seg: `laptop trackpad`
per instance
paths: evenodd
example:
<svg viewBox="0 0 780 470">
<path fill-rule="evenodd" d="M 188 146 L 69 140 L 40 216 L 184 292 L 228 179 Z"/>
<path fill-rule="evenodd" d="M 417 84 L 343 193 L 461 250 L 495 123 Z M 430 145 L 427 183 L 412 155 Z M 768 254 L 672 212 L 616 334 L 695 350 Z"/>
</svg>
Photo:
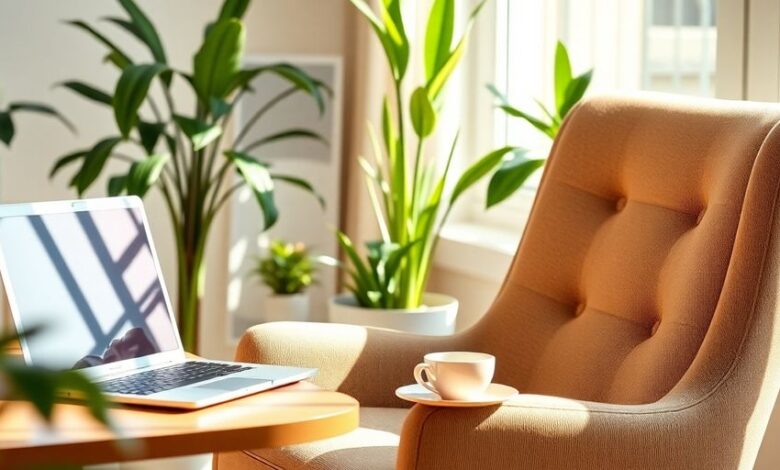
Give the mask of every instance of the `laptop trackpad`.
<svg viewBox="0 0 780 470">
<path fill-rule="evenodd" d="M 247 378 L 239 378 L 235 377 L 233 378 L 227 378 L 201 385 L 192 388 L 194 388 L 227 391 L 233 391 L 255 386 L 262 383 L 271 382 L 270 380 Z"/>
</svg>

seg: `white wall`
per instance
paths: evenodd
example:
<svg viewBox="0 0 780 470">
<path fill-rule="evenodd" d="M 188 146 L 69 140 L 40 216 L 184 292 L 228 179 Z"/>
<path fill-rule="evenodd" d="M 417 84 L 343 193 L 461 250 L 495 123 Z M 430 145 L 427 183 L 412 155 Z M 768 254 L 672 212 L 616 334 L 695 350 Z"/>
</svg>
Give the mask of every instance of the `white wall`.
<svg viewBox="0 0 780 470">
<path fill-rule="evenodd" d="M 69 79 L 80 79 L 111 91 L 118 73 L 113 66 L 101 63 L 106 50 L 86 34 L 62 23 L 66 19 L 85 19 L 110 35 L 140 61 L 149 53 L 133 39 L 99 18 L 123 13 L 115 2 L 103 0 L 0 0 L 0 103 L 22 99 L 42 101 L 55 106 L 77 124 L 79 135 L 72 135 L 56 122 L 39 116 L 15 115 L 18 135 L 10 152 L 0 145 L 0 202 L 38 201 L 76 197 L 74 193 L 66 188 L 70 169 L 51 182 L 47 175 L 57 157 L 76 149 L 92 145 L 100 138 L 117 134 L 111 110 L 86 101 L 63 89 L 53 89 L 52 84 Z M 344 55 L 343 26 L 347 2 L 340 0 L 254 0 L 245 18 L 247 29 L 247 52 L 278 54 L 323 54 Z M 215 17 L 222 0 L 137 0 L 160 31 L 171 65 L 190 71 L 192 55 L 199 46 L 205 24 Z M 217 341 L 208 333 L 221 325 L 225 310 L 225 263 L 227 248 L 227 219 L 223 216 L 214 228 L 208 254 L 207 293 L 202 339 L 203 352 L 213 357 L 230 357 L 233 353 L 220 336 Z M 160 199 L 156 194 L 147 198 L 147 207 L 155 241 L 172 298 L 175 298 L 175 256 L 170 224 Z M 105 196 L 105 179 L 98 181 L 86 196 Z M 177 100 L 186 97 L 186 89 L 180 86 L 177 96 Z M 109 167 L 104 175 L 115 173 Z"/>
</svg>

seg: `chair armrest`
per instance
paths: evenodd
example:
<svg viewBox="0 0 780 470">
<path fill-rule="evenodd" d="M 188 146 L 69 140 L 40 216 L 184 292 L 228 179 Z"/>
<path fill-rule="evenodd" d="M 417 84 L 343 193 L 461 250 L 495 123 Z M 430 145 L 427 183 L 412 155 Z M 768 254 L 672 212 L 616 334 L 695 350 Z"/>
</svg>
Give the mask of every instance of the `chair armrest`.
<svg viewBox="0 0 780 470">
<path fill-rule="evenodd" d="M 712 433 L 730 433 L 716 424 L 714 408 L 696 405 L 671 408 L 660 403 L 648 405 L 612 405 L 549 397 L 523 395 L 502 406 L 479 408 L 438 408 L 416 405 L 407 417 L 402 431 L 397 468 L 410 470 L 495 468 L 540 469 L 686 469 L 742 468 L 745 459 L 738 439 L 731 439 L 734 449 L 723 449 L 723 439 L 714 439 Z M 751 463 L 743 468 L 753 468 Z"/>
<path fill-rule="evenodd" d="M 461 349 L 465 346 L 462 336 L 438 337 L 413 335 L 352 325 L 299 322 L 278 322 L 259 325 L 247 330 L 240 340 L 236 354 L 236 361 L 307 367 L 315 367 L 320 370 L 313 381 L 320 387 L 349 394 L 359 400 L 363 406 L 393 407 L 406 406 L 404 402 L 394 396 L 396 387 L 414 382 L 412 372 L 415 365 L 421 361 L 424 354 L 434 351 Z"/>
</svg>

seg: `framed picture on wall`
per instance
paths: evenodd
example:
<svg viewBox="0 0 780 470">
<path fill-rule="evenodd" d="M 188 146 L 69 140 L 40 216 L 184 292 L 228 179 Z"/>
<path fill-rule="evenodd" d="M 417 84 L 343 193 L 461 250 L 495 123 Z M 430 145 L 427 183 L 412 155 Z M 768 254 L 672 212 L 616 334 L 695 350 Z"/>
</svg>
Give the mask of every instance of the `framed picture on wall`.
<svg viewBox="0 0 780 470">
<path fill-rule="evenodd" d="M 268 316 L 263 310 L 264 300 L 271 292 L 253 273 L 259 258 L 273 239 L 305 243 L 314 255 L 337 256 L 338 248 L 334 229 L 339 226 L 342 154 L 341 136 L 342 128 L 342 60 L 335 56 L 281 56 L 249 55 L 243 65 L 247 68 L 282 62 L 295 65 L 326 85 L 331 92 L 326 98 L 324 113 L 320 113 L 313 99 L 304 92 L 289 92 L 290 84 L 272 74 L 260 74 L 250 85 L 254 91 L 243 98 L 235 114 L 235 136 L 251 123 L 241 142 L 251 143 L 294 129 L 310 130 L 324 137 L 324 141 L 310 138 L 287 138 L 256 147 L 250 153 L 271 165 L 275 173 L 292 175 L 309 181 L 325 201 L 325 209 L 308 193 L 280 182 L 274 185 L 276 204 L 281 214 L 277 222 L 268 232 L 262 232 L 262 216 L 250 191 L 246 187 L 234 194 L 230 216 L 227 305 L 228 319 L 228 341 L 232 344 L 248 327 L 266 320 Z M 316 284 L 310 287 L 310 320 L 325 321 L 327 317 L 327 300 L 335 292 L 338 273 L 331 267 L 320 266 L 318 270 Z"/>
</svg>

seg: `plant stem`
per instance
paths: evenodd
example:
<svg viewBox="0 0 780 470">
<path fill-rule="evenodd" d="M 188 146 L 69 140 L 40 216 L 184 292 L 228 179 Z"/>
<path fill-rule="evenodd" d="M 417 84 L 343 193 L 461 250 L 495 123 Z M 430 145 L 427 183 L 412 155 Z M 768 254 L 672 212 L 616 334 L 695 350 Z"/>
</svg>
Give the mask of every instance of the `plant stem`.
<svg viewBox="0 0 780 470">
<path fill-rule="evenodd" d="M 224 203 L 229 199 L 232 194 L 243 186 L 243 183 L 237 183 L 226 190 L 222 197 L 216 202 L 212 209 L 207 212 L 211 215 L 211 217 L 215 216 Z"/>
<path fill-rule="evenodd" d="M 418 215 L 416 210 L 416 206 L 418 194 L 419 176 L 419 170 L 422 153 L 422 148 L 424 139 L 420 137 L 417 144 L 415 158 L 414 169 L 412 183 L 411 212 L 410 214 L 413 221 L 413 225 L 416 225 L 417 217 Z"/>
<path fill-rule="evenodd" d="M 237 136 L 233 144 L 233 148 L 238 148 L 239 143 L 245 138 L 248 132 L 259 119 L 270 109 L 279 102 L 298 91 L 298 87 L 293 86 L 282 92 L 270 100 L 255 113 L 247 122 Z"/>
<path fill-rule="evenodd" d="M 396 216 L 395 220 L 396 230 L 396 242 L 403 245 L 408 241 L 405 226 L 406 219 L 408 215 L 406 211 L 406 194 L 407 190 L 405 138 L 403 109 L 401 93 L 401 85 L 400 81 L 395 81 L 395 92 L 397 111 L 398 128 L 399 136 L 396 160 L 396 170 L 398 170 L 398 174 L 394 174 L 392 179 L 397 179 L 400 185 L 397 196 L 396 205 Z"/>
<path fill-rule="evenodd" d="M 407 195 L 408 182 L 407 177 L 407 168 L 403 106 L 401 92 L 401 82 L 397 79 L 394 84 L 398 127 L 398 143 L 396 151 L 394 174 L 390 177 L 390 181 L 397 181 L 399 185 L 396 189 L 396 204 L 394 218 L 395 242 L 403 246 L 409 242 L 409 234 L 407 230 L 407 223 L 412 215 L 408 212 Z M 392 301 L 397 304 L 390 307 L 414 307 L 408 303 L 408 298 L 412 280 L 412 271 L 417 269 L 409 259 L 403 261 L 406 265 L 406 269 L 399 269 L 398 294 Z"/>
<path fill-rule="evenodd" d="M 173 157 L 181 157 L 181 170 L 178 172 L 183 175 L 187 170 L 186 159 L 184 156 L 186 148 L 181 129 L 176 125 L 174 123 L 174 127 L 177 143 L 177 147 L 181 152 L 180 156 L 178 150 Z M 176 112 L 172 97 L 169 89 L 163 86 L 163 94 L 169 109 L 170 116 L 172 117 Z M 180 186 L 180 192 L 183 192 L 183 186 Z M 183 180 L 180 184 L 183 185 Z"/>
<path fill-rule="evenodd" d="M 235 109 L 235 104 L 242 98 L 244 91 L 243 89 L 237 93 L 230 105 L 230 109 L 223 118 L 221 126 L 223 132 L 217 139 L 210 149 L 210 153 L 208 162 L 204 176 L 204 187 L 207 192 L 213 183 L 211 179 L 215 162 L 224 134 L 224 132 L 228 125 Z"/>
<path fill-rule="evenodd" d="M 208 208 L 207 213 L 216 212 L 217 199 L 224 180 L 227 171 L 230 165 L 228 161 L 224 161 L 217 173 L 215 181 L 216 183 L 211 193 L 210 200 L 207 206 Z"/>
</svg>

